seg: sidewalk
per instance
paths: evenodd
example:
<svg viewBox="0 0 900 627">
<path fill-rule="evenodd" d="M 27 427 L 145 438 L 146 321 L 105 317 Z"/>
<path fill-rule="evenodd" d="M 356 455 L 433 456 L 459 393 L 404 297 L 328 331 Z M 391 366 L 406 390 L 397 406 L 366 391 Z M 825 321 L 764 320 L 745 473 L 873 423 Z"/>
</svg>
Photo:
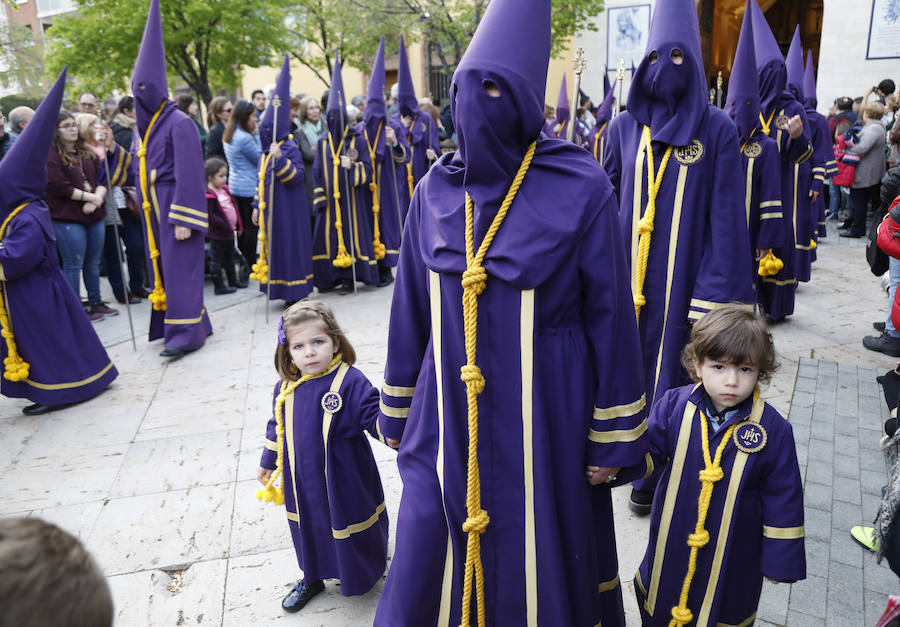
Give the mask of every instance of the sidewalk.
<svg viewBox="0 0 900 627">
<path fill-rule="evenodd" d="M 299 576 L 282 509 L 255 501 L 255 475 L 275 378 L 272 359 L 280 307 L 270 304 L 267 325 L 263 297 L 252 287 L 228 296 L 213 296 L 209 285 L 205 297 L 215 331 L 204 348 L 171 365 L 158 355 L 162 343 L 146 341 L 149 302 L 133 306 L 138 351 L 132 350 L 125 313 L 95 324 L 121 374 L 111 388 L 95 400 L 49 415 L 29 418 L 20 414 L 26 400 L 0 399 L 0 516 L 35 515 L 52 521 L 82 538 L 108 574 L 116 604 L 117 626 L 294 624 L 306 627 L 370 625 L 381 586 L 362 597 L 343 598 L 333 583 L 299 615 L 286 615 L 279 603 Z M 886 477 L 878 442 L 885 412 L 875 375 L 894 366 L 894 359 L 863 349 L 861 339 L 888 310 L 887 296 L 866 266 L 860 241 L 839 240 L 833 235 L 821 244 L 811 283 L 800 285 L 794 317 L 773 327 L 781 367 L 764 395 L 792 421 L 805 480 L 808 580 L 794 585 L 765 586 L 757 625 L 872 627 L 885 606 L 887 594 L 900 589 L 897 578 L 849 539 L 849 526 L 872 521 Z M 356 296 L 324 295 L 357 351 L 360 369 L 378 386 L 382 380 L 391 289 L 362 288 Z M 647 520 L 634 517 L 626 508 L 627 488 L 614 492 L 621 579 L 629 583 L 646 545 Z M 401 487 L 393 452 L 374 442 L 391 521 L 391 551 Z M 627 583 L 623 592 L 630 625 L 639 625 L 633 592 Z"/>
</svg>

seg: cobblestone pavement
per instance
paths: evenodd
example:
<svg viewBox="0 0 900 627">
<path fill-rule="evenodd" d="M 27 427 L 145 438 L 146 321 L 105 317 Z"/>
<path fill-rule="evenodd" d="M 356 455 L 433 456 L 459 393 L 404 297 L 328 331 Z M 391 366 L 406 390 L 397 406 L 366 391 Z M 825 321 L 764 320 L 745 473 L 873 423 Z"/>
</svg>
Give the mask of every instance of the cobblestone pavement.
<svg viewBox="0 0 900 627">
<path fill-rule="evenodd" d="M 121 374 L 110 389 L 94 400 L 40 417 L 22 416 L 23 400 L 0 398 L 0 516 L 40 515 L 77 535 L 86 543 L 108 575 L 116 604 L 117 626 L 296 624 L 306 627 L 371 624 L 381 585 L 363 597 L 343 598 L 333 583 L 299 615 L 285 615 L 278 605 L 299 575 L 282 510 L 255 501 L 255 474 L 275 377 L 272 362 L 279 306 L 266 304 L 253 288 L 215 297 L 208 285 L 206 299 L 215 332 L 202 349 L 171 365 L 158 355 L 161 342 L 147 343 L 148 302 L 131 307 L 139 337 L 136 352 L 130 345 L 126 313 L 95 324 Z M 898 589 L 896 577 L 850 540 L 849 527 L 873 520 L 886 474 L 878 444 L 885 411 L 874 375 L 893 366 L 893 359 L 863 349 L 861 336 L 873 333 L 870 322 L 885 318 L 889 303 L 879 281 L 868 272 L 860 243 L 831 237 L 821 244 L 812 282 L 800 286 L 795 316 L 773 328 L 782 367 L 763 394 L 792 420 L 805 479 L 809 580 L 795 585 L 765 585 L 757 625 L 799 625 L 872 626 L 884 608 L 887 594 Z M 381 383 L 391 290 L 363 288 L 356 296 L 324 295 L 357 350 L 360 367 L 376 385 Z M 614 491 L 621 576 L 627 583 L 636 569 L 646 544 L 647 520 L 634 517 L 625 506 L 627 488 Z M 401 488 L 393 452 L 376 443 L 373 447 L 385 487 L 392 537 Z M 633 592 L 627 584 L 624 593 L 629 625 L 639 624 Z"/>
</svg>

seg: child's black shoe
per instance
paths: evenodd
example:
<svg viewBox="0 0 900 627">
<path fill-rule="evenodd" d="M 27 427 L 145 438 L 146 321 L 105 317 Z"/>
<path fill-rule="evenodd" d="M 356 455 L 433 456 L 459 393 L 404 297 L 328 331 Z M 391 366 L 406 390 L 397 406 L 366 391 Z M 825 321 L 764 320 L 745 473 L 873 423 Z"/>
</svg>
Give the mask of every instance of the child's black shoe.
<svg viewBox="0 0 900 627">
<path fill-rule="evenodd" d="M 321 580 L 307 584 L 304 580 L 300 580 L 288 595 L 282 600 L 282 607 L 285 611 L 293 613 L 300 610 L 315 596 L 324 590 L 324 584 Z"/>
</svg>

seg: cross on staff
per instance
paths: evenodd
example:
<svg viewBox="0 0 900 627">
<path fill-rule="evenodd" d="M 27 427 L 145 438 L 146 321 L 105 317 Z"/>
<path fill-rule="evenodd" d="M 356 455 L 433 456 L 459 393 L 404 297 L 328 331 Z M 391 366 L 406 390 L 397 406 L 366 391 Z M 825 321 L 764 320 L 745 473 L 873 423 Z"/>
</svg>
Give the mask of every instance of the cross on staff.
<svg viewBox="0 0 900 627">
<path fill-rule="evenodd" d="M 614 116 L 617 115 L 620 108 L 621 107 L 623 90 L 626 67 L 624 58 L 621 58 L 616 74 L 618 83 L 618 96 L 616 100 L 616 105 L 614 109 Z"/>
<path fill-rule="evenodd" d="M 586 66 L 586 61 L 584 57 L 584 51 L 582 47 L 578 47 L 573 63 L 575 75 L 575 83 L 573 93 L 572 105 L 570 109 L 570 118 L 566 136 L 567 141 L 572 142 L 574 138 L 574 132 L 577 114 L 577 110 L 580 104 L 580 88 L 581 76 Z"/>
</svg>

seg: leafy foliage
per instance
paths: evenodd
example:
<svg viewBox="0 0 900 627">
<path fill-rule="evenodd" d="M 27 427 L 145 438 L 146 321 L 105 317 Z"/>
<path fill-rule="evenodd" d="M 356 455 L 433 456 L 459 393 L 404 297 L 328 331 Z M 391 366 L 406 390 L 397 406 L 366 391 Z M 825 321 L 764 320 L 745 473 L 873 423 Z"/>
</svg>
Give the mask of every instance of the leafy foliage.
<svg viewBox="0 0 900 627">
<path fill-rule="evenodd" d="M 213 89 L 232 88 L 239 84 L 239 73 L 241 65 L 255 67 L 269 64 L 272 59 L 272 42 L 283 40 L 285 33 L 280 0 L 168 0 L 162 3 L 162 16 L 169 80 L 180 77 L 198 97 L 208 104 L 213 95 Z M 47 32 L 49 69 L 52 75 L 67 63 L 76 87 L 103 94 L 126 86 L 131 75 L 141 40 L 148 7 L 146 0 L 77 0 L 79 13 L 59 17 Z"/>
<path fill-rule="evenodd" d="M 14 15 L 0 24 L 0 68 L 9 68 L 0 71 L 0 83 L 5 85 L 18 84 L 21 93 L 31 95 L 39 95 L 42 90 L 41 81 L 44 73 L 43 52 L 42 46 L 35 38 L 30 28 L 21 23 Z M 0 5 L 0 10 L 6 10 Z"/>
</svg>

